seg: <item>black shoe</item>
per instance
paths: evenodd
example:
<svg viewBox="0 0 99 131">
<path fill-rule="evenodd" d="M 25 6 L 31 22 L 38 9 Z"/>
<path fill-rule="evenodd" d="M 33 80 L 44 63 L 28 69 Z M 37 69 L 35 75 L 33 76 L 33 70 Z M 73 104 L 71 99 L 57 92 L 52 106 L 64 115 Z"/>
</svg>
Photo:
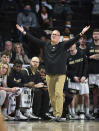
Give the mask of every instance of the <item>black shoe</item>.
<svg viewBox="0 0 99 131">
<path fill-rule="evenodd" d="M 47 114 L 45 114 L 41 116 L 42 120 L 50 120 L 55 117 L 52 116 Z"/>
<path fill-rule="evenodd" d="M 71 118 L 71 114 L 66 114 L 66 120 L 70 120 Z"/>
<path fill-rule="evenodd" d="M 98 113 L 94 113 L 93 116 L 94 118 L 95 116 L 95 119 L 99 118 L 99 114 Z"/>
<path fill-rule="evenodd" d="M 95 117 L 91 116 L 90 114 L 86 114 L 85 116 L 87 120 L 95 120 Z"/>
</svg>

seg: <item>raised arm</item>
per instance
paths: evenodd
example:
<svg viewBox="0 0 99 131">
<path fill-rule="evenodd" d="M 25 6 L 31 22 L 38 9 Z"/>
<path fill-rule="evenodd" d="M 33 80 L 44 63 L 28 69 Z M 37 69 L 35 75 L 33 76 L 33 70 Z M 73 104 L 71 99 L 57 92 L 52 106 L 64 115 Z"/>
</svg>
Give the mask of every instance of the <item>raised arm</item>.
<svg viewBox="0 0 99 131">
<path fill-rule="evenodd" d="M 70 41 L 64 41 L 63 44 L 64 42 L 64 47 L 67 49 L 71 47 L 69 46 L 71 46 L 76 42 L 77 42 L 79 38 L 83 35 L 89 30 L 90 26 L 85 26 L 87 27 L 84 27 L 80 33 L 75 37 L 74 38 L 69 40 Z"/>
<path fill-rule="evenodd" d="M 23 26 L 18 26 L 20 25 L 16 24 L 16 28 L 22 33 L 25 35 L 26 35 L 26 31 L 25 33 Z"/>
<path fill-rule="evenodd" d="M 36 37 L 35 37 L 29 33 L 26 32 L 23 27 L 18 25 L 19 24 L 16 24 L 16 28 L 24 35 L 27 35 L 25 36 L 35 44 L 40 45 L 38 46 L 42 47 L 47 43 L 41 40 Z"/>
</svg>

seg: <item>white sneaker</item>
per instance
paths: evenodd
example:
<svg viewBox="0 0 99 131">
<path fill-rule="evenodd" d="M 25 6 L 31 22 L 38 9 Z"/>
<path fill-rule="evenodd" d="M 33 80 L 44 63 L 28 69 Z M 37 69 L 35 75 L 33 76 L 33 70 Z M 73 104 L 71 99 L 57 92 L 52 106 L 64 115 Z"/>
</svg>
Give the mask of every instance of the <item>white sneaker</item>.
<svg viewBox="0 0 99 131">
<path fill-rule="evenodd" d="M 26 120 L 29 119 L 25 116 L 21 114 L 23 113 L 19 112 L 18 115 L 15 116 L 15 119 L 18 120 Z"/>
<path fill-rule="evenodd" d="M 71 114 L 71 120 L 77 120 L 79 117 L 75 114 Z"/>
<path fill-rule="evenodd" d="M 85 119 L 85 115 L 84 114 L 80 114 L 79 117 L 80 120 L 84 120 Z"/>
<path fill-rule="evenodd" d="M 24 114 L 24 116 L 25 116 L 30 119 L 37 120 L 40 118 L 35 115 L 32 115 L 30 111 L 26 111 Z"/>
</svg>

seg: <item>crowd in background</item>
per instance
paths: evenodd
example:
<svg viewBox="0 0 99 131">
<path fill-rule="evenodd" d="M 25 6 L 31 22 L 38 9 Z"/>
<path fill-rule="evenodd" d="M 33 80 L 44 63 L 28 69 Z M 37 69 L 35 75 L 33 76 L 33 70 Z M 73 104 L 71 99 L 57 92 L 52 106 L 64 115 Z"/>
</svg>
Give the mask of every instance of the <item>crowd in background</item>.
<svg viewBox="0 0 99 131">
<path fill-rule="evenodd" d="M 6 0 L 8 1 L 2 0 L 0 6 L 1 15 L 0 15 L 2 20 L 0 29 L 1 28 L 0 32 L 1 40 L 0 38 L 1 42 L 0 44 L 1 46 L 0 52 L 4 50 L 4 43 L 6 40 L 10 40 L 14 42 L 12 43 L 19 42 L 23 45 L 24 49 L 30 59 L 31 57 L 35 55 L 39 55 L 40 51 L 35 44 L 35 46 L 32 46 L 32 43 L 27 41 L 22 35 L 21 33 L 16 31 L 16 26 L 15 28 L 16 23 L 22 26 L 28 31 L 30 32 L 37 37 L 42 38 L 40 37 L 44 37 L 48 40 L 49 40 L 52 30 L 57 29 L 61 31 L 61 34 L 68 36 L 71 35 L 70 37 L 72 38 L 73 37 L 72 34 L 76 34 L 80 31 L 77 29 L 77 25 L 72 25 L 74 19 L 77 14 L 75 14 L 75 10 L 76 6 L 82 10 L 82 8 L 81 7 L 89 5 L 88 6 L 88 13 L 89 13 L 88 17 L 88 21 L 90 21 L 92 12 L 94 8 L 93 7 L 93 6 L 95 2 L 94 0 L 56 0 L 52 1 L 46 0 L 28 0 L 30 1 L 24 0 Z M 89 24 L 92 22 L 89 22 L 85 24 Z M 81 12 L 80 13 L 83 15 Z M 35 49 L 36 46 L 36 51 Z"/>
</svg>

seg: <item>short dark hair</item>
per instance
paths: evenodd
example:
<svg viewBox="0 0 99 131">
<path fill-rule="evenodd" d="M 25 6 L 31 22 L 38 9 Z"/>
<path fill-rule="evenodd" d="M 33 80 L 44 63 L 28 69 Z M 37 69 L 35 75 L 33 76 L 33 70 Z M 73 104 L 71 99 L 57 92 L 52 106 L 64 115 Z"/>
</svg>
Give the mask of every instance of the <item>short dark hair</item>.
<svg viewBox="0 0 99 131">
<path fill-rule="evenodd" d="M 86 35 L 83 34 L 80 38 L 82 38 L 87 39 Z"/>
<path fill-rule="evenodd" d="M 28 4 L 31 8 L 31 3 L 29 2 L 25 2 L 23 5 L 23 7 L 26 7 Z"/>
<path fill-rule="evenodd" d="M 94 32 L 99 32 L 99 29 L 97 28 L 92 31 Z"/>
<path fill-rule="evenodd" d="M 4 50 L 1 54 L 1 58 L 4 54 L 5 55 L 10 57 L 10 53 L 9 52 L 5 50 L 5 52 Z"/>
<path fill-rule="evenodd" d="M 45 69 L 45 67 L 42 63 L 38 68 L 39 70 L 44 69 Z"/>
<path fill-rule="evenodd" d="M 23 62 L 20 60 L 18 59 L 13 62 L 14 65 L 18 64 L 23 65 Z"/>
</svg>

